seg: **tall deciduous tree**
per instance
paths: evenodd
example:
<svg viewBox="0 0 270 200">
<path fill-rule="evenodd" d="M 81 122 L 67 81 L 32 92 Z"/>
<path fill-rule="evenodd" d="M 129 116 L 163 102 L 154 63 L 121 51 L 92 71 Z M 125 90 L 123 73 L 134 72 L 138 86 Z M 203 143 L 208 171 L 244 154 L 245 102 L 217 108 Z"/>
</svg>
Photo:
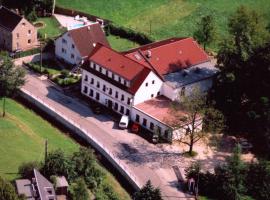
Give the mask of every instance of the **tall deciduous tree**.
<svg viewBox="0 0 270 200">
<path fill-rule="evenodd" d="M 140 191 L 136 192 L 133 197 L 134 200 L 162 200 L 161 193 L 159 188 L 154 188 L 150 180 L 147 181 L 147 182 Z"/>
<path fill-rule="evenodd" d="M 5 105 L 5 101 L 6 97 L 13 96 L 19 88 L 23 85 L 24 85 L 25 81 L 24 76 L 25 78 L 25 71 L 21 68 L 19 68 L 15 67 L 12 61 L 7 55 L 6 53 L 1 53 L 0 56 L 0 98 L 3 98 L 3 113 L 2 115 L 4 118 L 5 114 L 6 107 Z"/>
<path fill-rule="evenodd" d="M 194 36 L 199 43 L 203 44 L 204 50 L 205 50 L 207 45 L 211 44 L 214 40 L 216 35 L 216 29 L 214 19 L 212 15 L 206 15 L 208 16 L 203 16 L 197 26 L 198 26 L 198 29 L 194 32 Z"/>
<path fill-rule="evenodd" d="M 223 127 L 223 115 L 219 111 L 215 109 L 209 104 L 207 102 L 206 94 L 200 91 L 199 87 L 194 87 L 188 95 L 184 96 L 179 95 L 180 99 L 173 104 L 171 113 L 174 117 L 179 118 L 173 126 L 179 128 L 183 126 L 183 122 L 189 125 L 185 126 L 186 132 L 186 137 L 180 140 L 181 142 L 189 146 L 189 154 L 192 155 L 193 153 L 193 148 L 194 144 L 204 137 L 207 133 L 201 128 L 204 120 L 207 124 L 207 131 L 211 131 L 215 132 L 220 131 Z M 185 117 L 181 116 L 177 116 L 179 111 L 185 111 Z"/>
</svg>

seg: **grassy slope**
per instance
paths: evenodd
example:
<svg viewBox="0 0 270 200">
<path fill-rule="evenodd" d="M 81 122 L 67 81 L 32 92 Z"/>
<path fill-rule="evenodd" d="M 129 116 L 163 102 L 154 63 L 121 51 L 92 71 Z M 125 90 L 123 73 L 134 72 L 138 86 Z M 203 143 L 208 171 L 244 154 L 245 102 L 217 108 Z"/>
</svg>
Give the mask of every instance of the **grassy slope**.
<svg viewBox="0 0 270 200">
<path fill-rule="evenodd" d="M 11 180 L 17 176 L 17 169 L 20 164 L 25 161 L 37 160 L 41 161 L 44 157 L 44 145 L 45 139 L 48 139 L 49 146 L 49 150 L 60 148 L 69 154 L 73 152 L 78 149 L 79 145 L 63 134 L 57 129 L 53 127 L 47 122 L 43 120 L 43 119 L 14 101 L 9 99 L 7 102 L 7 116 L 4 118 L 0 118 L 0 138 L 1 136 L 0 145 L 0 175 Z M 3 101 L 0 101 L 1 106 Z"/>
<path fill-rule="evenodd" d="M 150 35 L 150 21 L 151 23 L 151 36 L 158 40 L 170 37 L 181 36 L 192 36 L 197 23 L 202 15 L 213 14 L 217 22 L 218 32 L 221 38 L 226 34 L 226 30 L 227 18 L 241 5 L 246 5 L 256 10 L 266 19 L 270 22 L 270 5 L 269 0 L 188 0 L 135 0 L 110 0 L 57 0 L 57 5 L 68 8 L 72 8 L 83 11 L 109 19 L 117 23 L 143 32 Z"/>
<path fill-rule="evenodd" d="M 27 161 L 31 161 L 35 160 L 42 161 L 44 157 L 44 145 L 45 139 L 48 139 L 48 144 L 49 150 L 60 148 L 67 154 L 70 154 L 79 149 L 79 145 L 74 141 L 62 133 L 57 129 L 30 110 L 24 107 L 13 100 L 7 98 L 7 103 L 6 108 L 7 114 L 5 118 L 0 117 L 0 176 L 10 180 L 12 180 L 18 177 L 17 171 L 20 164 Z M 129 195 L 127 193 L 107 170 L 103 168 L 106 173 L 106 182 L 111 185 L 123 200 L 130 199 Z M 2 102 L 0 99 L 0 104 L 2 107 Z M 1 108 L 0 111 L 2 113 Z"/>
</svg>

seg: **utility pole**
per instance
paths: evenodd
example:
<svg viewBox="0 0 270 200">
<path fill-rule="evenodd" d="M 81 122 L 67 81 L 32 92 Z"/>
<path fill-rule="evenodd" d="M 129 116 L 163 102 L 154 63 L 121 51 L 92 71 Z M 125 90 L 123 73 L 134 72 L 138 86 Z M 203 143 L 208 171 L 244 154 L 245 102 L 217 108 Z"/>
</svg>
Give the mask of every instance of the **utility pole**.
<svg viewBox="0 0 270 200">
<path fill-rule="evenodd" d="M 46 165 L 48 153 L 48 141 L 46 138 L 45 143 L 45 150 L 44 161 L 45 165 Z"/>
</svg>

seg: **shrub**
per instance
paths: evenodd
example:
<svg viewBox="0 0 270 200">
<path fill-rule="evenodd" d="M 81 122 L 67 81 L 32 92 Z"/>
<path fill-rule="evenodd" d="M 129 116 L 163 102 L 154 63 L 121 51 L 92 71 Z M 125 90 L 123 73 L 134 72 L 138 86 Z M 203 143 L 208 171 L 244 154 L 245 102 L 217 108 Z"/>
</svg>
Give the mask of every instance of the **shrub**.
<svg viewBox="0 0 270 200">
<path fill-rule="evenodd" d="M 33 169 L 35 169 L 39 170 L 41 168 L 41 164 L 39 162 L 35 161 L 29 161 L 31 162 L 26 162 L 21 164 L 19 167 L 18 171 L 22 178 L 31 179 L 33 176 Z"/>
<path fill-rule="evenodd" d="M 150 43 L 154 41 L 153 39 L 143 33 L 138 32 L 128 28 L 114 24 L 115 23 L 110 23 L 106 28 L 106 34 L 110 34 L 122 37 L 135 42 L 142 45 Z"/>
<path fill-rule="evenodd" d="M 64 68 L 61 72 L 61 75 L 65 78 L 69 76 L 69 71 L 65 69 Z"/>
</svg>

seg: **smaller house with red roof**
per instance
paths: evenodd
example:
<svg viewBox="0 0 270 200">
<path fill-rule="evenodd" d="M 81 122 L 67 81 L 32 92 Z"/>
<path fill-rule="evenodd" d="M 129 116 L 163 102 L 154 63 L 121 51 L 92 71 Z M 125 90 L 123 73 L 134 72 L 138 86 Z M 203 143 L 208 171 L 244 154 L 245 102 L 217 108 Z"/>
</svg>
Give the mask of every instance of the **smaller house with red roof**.
<svg viewBox="0 0 270 200">
<path fill-rule="evenodd" d="M 111 47 L 110 46 L 102 29 L 99 23 L 95 23 L 87 26 L 84 26 L 80 28 L 72 29 L 66 32 L 59 37 L 55 40 L 55 54 L 57 58 L 69 64 L 76 65 L 82 63 L 83 60 L 92 52 L 95 47 L 97 43 L 99 43 L 107 47 Z"/>
<path fill-rule="evenodd" d="M 82 82 L 81 93 L 94 100 L 123 115 L 127 115 L 133 121 L 138 123 L 145 128 L 153 132 L 156 130 L 165 138 L 171 141 L 182 136 L 189 127 L 189 123 L 184 120 L 183 122 L 175 121 L 186 117 L 187 113 L 183 112 L 178 112 L 175 118 L 170 112 L 170 108 L 173 101 L 180 100 L 182 96 L 186 96 L 192 91 L 193 87 L 198 87 L 203 92 L 208 91 L 212 84 L 212 80 L 218 71 L 211 62 L 208 56 L 193 38 L 173 38 L 146 45 L 121 53 L 117 52 L 112 49 L 98 43 L 82 67 Z M 201 119 L 198 119 L 198 123 L 201 124 Z"/>
</svg>

